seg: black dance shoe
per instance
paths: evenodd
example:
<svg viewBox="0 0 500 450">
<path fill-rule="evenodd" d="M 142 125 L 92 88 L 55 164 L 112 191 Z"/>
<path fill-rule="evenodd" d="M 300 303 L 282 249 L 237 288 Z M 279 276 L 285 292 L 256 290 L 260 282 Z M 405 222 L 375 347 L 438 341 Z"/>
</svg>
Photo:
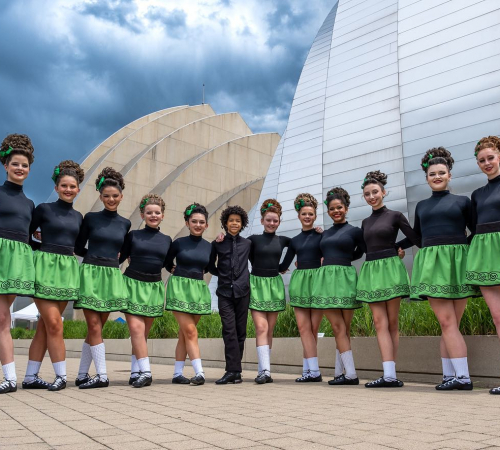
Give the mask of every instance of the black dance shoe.
<svg viewBox="0 0 500 450">
<path fill-rule="evenodd" d="M 495 387 L 497 388 L 492 388 L 489 392 L 490 394 L 495 395 L 500 395 L 500 387 Z"/>
<path fill-rule="evenodd" d="M 303 383 L 311 381 L 308 379 L 312 376 L 311 375 L 310 371 L 308 371 L 305 373 L 300 377 L 295 379 L 295 382 L 299 383 Z"/>
<path fill-rule="evenodd" d="M 107 377 L 105 380 L 101 380 L 100 375 L 98 374 L 93 377 L 87 382 L 79 386 L 79 389 L 87 389 L 100 388 L 104 388 L 109 386 L 109 380 Z"/>
<path fill-rule="evenodd" d="M 67 384 L 66 380 L 62 377 L 57 375 L 53 383 L 49 386 L 48 391 L 59 391 L 65 389 Z"/>
<path fill-rule="evenodd" d="M 473 384 L 471 381 L 463 383 L 457 378 L 456 379 L 455 377 L 450 380 L 443 383 L 437 386 L 436 385 L 436 390 L 444 391 L 453 390 L 473 390 Z"/>
<path fill-rule="evenodd" d="M 336 377 L 332 380 L 329 380 L 328 383 L 330 385 L 359 385 L 359 378 L 350 379 L 346 377 L 342 373 L 342 375 Z"/>
<path fill-rule="evenodd" d="M 39 377 L 38 378 L 38 374 L 35 374 L 33 380 L 34 381 L 27 382 L 23 381 L 22 384 L 22 388 L 25 389 L 47 389 L 52 385 Z"/>
<path fill-rule="evenodd" d="M 145 373 L 141 373 L 139 377 L 134 380 L 132 386 L 135 388 L 140 388 L 144 387 L 149 386 L 152 384 L 152 377 L 151 372 L 143 372 Z"/>
<path fill-rule="evenodd" d="M 140 376 L 140 372 L 131 372 L 131 376 L 130 376 L 128 384 L 131 385 L 133 385 L 134 381 L 136 381 Z M 137 376 L 132 376 L 135 374 Z"/>
<path fill-rule="evenodd" d="M 397 387 L 403 387 L 404 383 L 400 380 L 398 379 L 390 381 L 386 380 L 382 377 L 380 377 L 380 378 L 371 382 L 366 383 L 365 386 L 367 388 L 371 388 L 390 387 L 390 388 Z"/>
<path fill-rule="evenodd" d="M 190 380 L 181 374 L 173 378 L 172 379 L 172 384 L 190 384 Z"/>
<path fill-rule="evenodd" d="M 200 373 L 190 379 L 190 383 L 194 385 L 203 385 L 205 382 L 205 377 Z"/>
<path fill-rule="evenodd" d="M 241 374 L 240 372 L 226 372 L 223 376 L 223 377 L 216 381 L 215 380 L 215 384 L 220 385 L 229 384 L 227 383 L 237 384 L 242 383 L 242 379 Z"/>
<path fill-rule="evenodd" d="M 89 374 L 87 373 L 84 378 L 76 378 L 75 381 L 75 386 L 79 387 L 79 386 L 84 384 L 90 381 L 91 378 Z"/>
<path fill-rule="evenodd" d="M 257 377 L 255 378 L 255 382 L 258 384 L 262 384 L 271 383 L 274 381 L 271 377 L 269 373 L 269 375 L 267 374 L 268 372 L 264 370 L 260 372 L 259 372 Z"/>
<path fill-rule="evenodd" d="M 0 394 L 4 394 L 14 392 L 18 391 L 17 390 L 17 384 L 15 381 L 9 380 L 5 380 L 0 383 Z"/>
</svg>

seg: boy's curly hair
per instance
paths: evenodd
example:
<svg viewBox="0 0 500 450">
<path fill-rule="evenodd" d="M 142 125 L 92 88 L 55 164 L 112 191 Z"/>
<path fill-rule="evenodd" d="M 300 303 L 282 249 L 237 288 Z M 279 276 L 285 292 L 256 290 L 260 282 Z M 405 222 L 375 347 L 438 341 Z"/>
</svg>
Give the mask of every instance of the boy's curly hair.
<svg viewBox="0 0 500 450">
<path fill-rule="evenodd" d="M 227 222 L 230 215 L 239 215 L 241 219 L 242 225 L 241 230 L 245 229 L 249 222 L 247 213 L 241 206 L 236 205 L 234 206 L 229 206 L 222 211 L 220 218 L 221 223 L 221 227 L 227 232 L 228 231 L 227 226 Z"/>
</svg>

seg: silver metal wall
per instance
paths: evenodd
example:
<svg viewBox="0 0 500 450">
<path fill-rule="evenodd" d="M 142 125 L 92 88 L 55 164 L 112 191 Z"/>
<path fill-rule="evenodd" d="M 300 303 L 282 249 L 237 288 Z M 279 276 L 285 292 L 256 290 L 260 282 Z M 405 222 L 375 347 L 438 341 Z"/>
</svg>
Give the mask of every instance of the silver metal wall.
<svg viewBox="0 0 500 450">
<path fill-rule="evenodd" d="M 469 194 L 487 181 L 476 166 L 472 151 L 476 141 L 485 135 L 500 134 L 500 1 L 493 0 L 339 0 L 334 5 L 314 41 L 299 80 L 288 123 L 266 179 L 260 200 L 275 196 L 284 206 L 283 222 L 278 232 L 294 237 L 301 230 L 292 201 L 298 192 L 308 192 L 322 199 L 330 187 L 341 185 L 351 194 L 350 223 L 357 225 L 372 212 L 362 198 L 360 186 L 367 171 L 379 169 L 388 174 L 387 207 L 403 212 L 412 220 L 416 203 L 431 194 L 418 163 L 427 149 L 442 145 L 451 150 L 456 162 L 453 174 L 452 188 L 454 193 Z M 317 224 L 328 228 L 332 223 L 321 205 Z M 261 233 L 260 216 L 256 213 L 250 233 Z M 405 261 L 410 267 L 412 259 L 410 250 Z"/>
</svg>

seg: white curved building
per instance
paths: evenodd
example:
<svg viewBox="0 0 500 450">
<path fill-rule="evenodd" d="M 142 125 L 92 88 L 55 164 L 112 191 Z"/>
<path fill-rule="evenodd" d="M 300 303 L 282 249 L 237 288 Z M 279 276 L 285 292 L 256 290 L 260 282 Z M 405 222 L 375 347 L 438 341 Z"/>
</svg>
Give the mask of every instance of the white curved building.
<svg viewBox="0 0 500 450">
<path fill-rule="evenodd" d="M 486 182 L 476 165 L 473 150 L 478 138 L 500 133 L 500 2 L 493 0 L 476 1 L 452 0 L 339 0 L 334 5 L 315 38 L 299 80 L 288 123 L 266 177 L 259 201 L 274 196 L 284 207 L 283 220 L 279 232 L 293 237 L 301 230 L 292 201 L 298 192 L 308 192 L 323 200 L 328 189 L 334 186 L 342 186 L 352 195 L 348 219 L 356 226 L 372 212 L 362 198 L 360 186 L 367 171 L 378 169 L 388 174 L 387 207 L 403 212 L 412 219 L 416 203 L 431 195 L 418 162 L 427 149 L 442 145 L 451 151 L 456 162 L 453 172 L 453 193 L 468 194 Z M 320 202 L 317 224 L 329 228 L 332 224 Z M 251 233 L 261 233 L 260 216 L 255 213 Z M 411 266 L 411 251 L 407 251 L 406 264 Z"/>
</svg>

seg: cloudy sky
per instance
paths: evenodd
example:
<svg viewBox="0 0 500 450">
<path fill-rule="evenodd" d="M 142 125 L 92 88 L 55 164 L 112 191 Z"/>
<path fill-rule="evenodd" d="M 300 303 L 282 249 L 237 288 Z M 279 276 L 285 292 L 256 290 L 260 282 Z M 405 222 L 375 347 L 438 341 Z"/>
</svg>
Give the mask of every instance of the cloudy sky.
<svg viewBox="0 0 500 450">
<path fill-rule="evenodd" d="M 26 186 L 26 193 L 38 203 L 46 200 L 53 187 L 50 177 L 53 166 L 63 159 L 80 160 L 97 145 L 116 130 L 137 118 L 154 111 L 177 105 L 202 103 L 202 83 L 206 85 L 206 101 L 219 113 L 239 111 L 254 132 L 272 131 L 283 132 L 301 69 L 316 33 L 333 4 L 333 0 L 167 0 L 1 0 L 0 5 L 0 106 L 0 139 L 11 133 L 26 133 L 31 137 L 35 148 L 36 160 Z"/>
</svg>

